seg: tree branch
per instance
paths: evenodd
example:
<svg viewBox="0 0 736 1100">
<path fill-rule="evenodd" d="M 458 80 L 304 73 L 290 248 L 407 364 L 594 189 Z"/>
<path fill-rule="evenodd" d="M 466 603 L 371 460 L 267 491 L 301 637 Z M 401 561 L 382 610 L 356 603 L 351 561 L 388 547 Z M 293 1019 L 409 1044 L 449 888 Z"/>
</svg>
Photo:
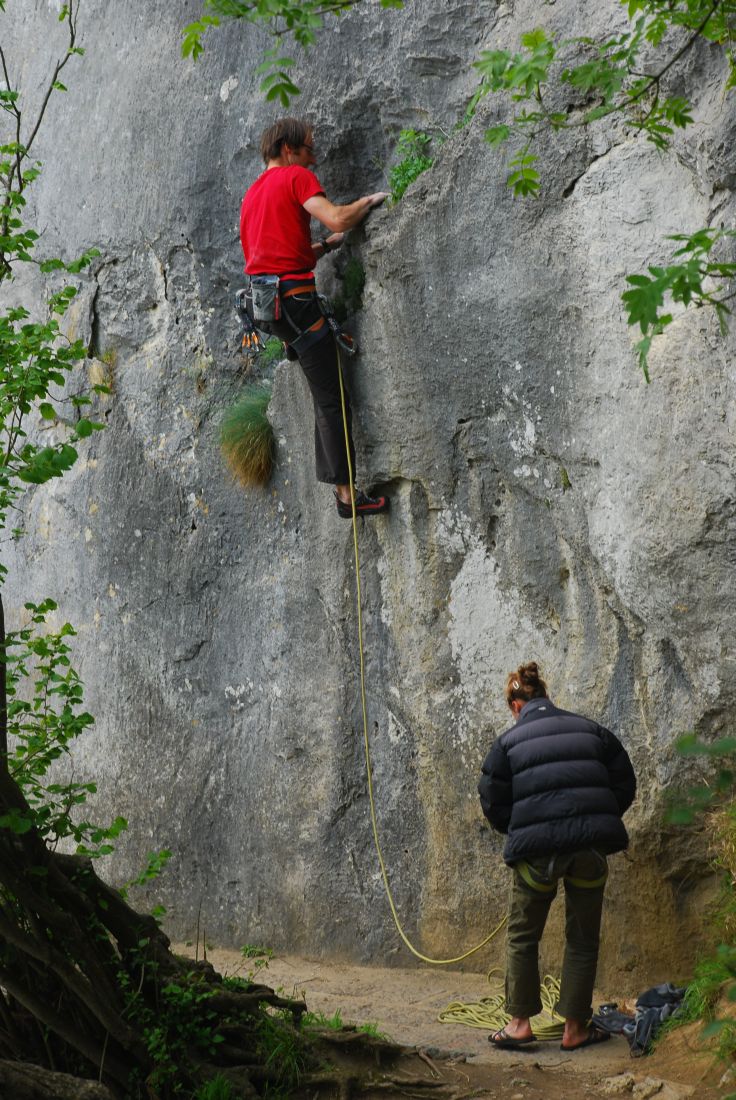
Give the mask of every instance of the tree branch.
<svg viewBox="0 0 736 1100">
<path fill-rule="evenodd" d="M 37 119 L 30 136 L 24 147 L 23 158 L 27 157 L 41 124 L 50 98 L 59 75 L 72 55 L 76 40 L 76 23 L 75 0 L 68 0 L 69 47 L 64 58 L 57 62 L 50 82 L 41 105 Z"/>
<path fill-rule="evenodd" d="M 714 0 L 710 10 L 706 17 L 680 49 L 673 56 L 663 68 L 655 75 L 651 76 L 649 85 L 630 100 L 634 101 L 647 92 L 655 83 L 657 86 L 663 77 L 695 43 L 721 4 L 723 0 Z"/>
</svg>

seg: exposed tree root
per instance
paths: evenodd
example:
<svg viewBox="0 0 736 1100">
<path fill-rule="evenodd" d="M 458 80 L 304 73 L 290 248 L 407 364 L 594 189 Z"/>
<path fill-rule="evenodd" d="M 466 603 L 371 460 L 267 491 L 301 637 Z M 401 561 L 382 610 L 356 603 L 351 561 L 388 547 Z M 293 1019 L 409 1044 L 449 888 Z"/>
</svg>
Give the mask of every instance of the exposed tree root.
<svg viewBox="0 0 736 1100">
<path fill-rule="evenodd" d="M 195 963 L 172 954 L 168 939 L 153 918 L 133 910 L 118 892 L 100 880 L 90 859 L 50 851 L 34 827 L 22 832 L 0 827 L 0 1060 L 0 1095 L 27 1100 L 39 1096 L 69 1100 L 107 1100 L 137 1093 L 163 1100 L 173 1090 L 173 1078 L 186 1091 L 224 1071 L 237 1097 L 248 1100 L 265 1087 L 282 1083 L 263 1041 L 263 1027 L 272 1011 L 281 1015 L 283 1027 L 292 1029 L 303 1063 L 309 1065 L 308 1043 L 296 1028 L 306 1005 L 280 997 L 266 986 L 244 983 L 226 984 L 208 963 Z M 0 815 L 31 815 L 22 793 L 0 762 Z M 75 1084 L 64 1072 L 80 1078 Z"/>
<path fill-rule="evenodd" d="M 113 1095 L 105 1085 L 45 1069 L 28 1063 L 0 1061 L 0 1096 L 15 1100 L 113 1100 Z"/>
<path fill-rule="evenodd" d="M 316 1036 L 330 1059 L 339 1062 L 334 1068 L 306 1074 L 300 1081 L 300 1093 L 310 1097 L 315 1090 L 337 1097 L 341 1100 L 357 1100 L 362 1096 L 380 1093 L 401 1097 L 412 1097 L 418 1100 L 457 1100 L 470 1095 L 464 1082 L 460 1091 L 456 1080 L 448 1080 L 434 1061 L 418 1051 L 360 1032 L 353 1028 L 346 1028 L 339 1031 L 320 1031 Z M 394 1063 L 407 1058 L 411 1059 L 413 1072 L 402 1072 Z M 428 1065 L 431 1076 L 418 1073 L 415 1058 Z"/>
</svg>

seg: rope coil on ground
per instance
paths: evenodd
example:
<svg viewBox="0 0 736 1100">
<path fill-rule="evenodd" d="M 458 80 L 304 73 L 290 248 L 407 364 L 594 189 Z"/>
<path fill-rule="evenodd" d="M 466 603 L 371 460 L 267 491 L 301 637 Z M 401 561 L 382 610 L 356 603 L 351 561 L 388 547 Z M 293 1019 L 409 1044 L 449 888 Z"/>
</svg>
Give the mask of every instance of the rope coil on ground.
<svg viewBox="0 0 736 1100">
<path fill-rule="evenodd" d="M 503 978 L 497 979 L 500 987 L 497 992 L 476 1002 L 465 1003 L 453 1000 L 438 1016 L 439 1022 L 460 1024 L 492 1032 L 500 1031 L 512 1018 L 505 1009 L 505 996 L 503 988 Z M 546 974 L 539 989 L 542 1003 L 542 1012 L 531 1018 L 531 1029 L 536 1038 L 542 1040 L 556 1040 L 562 1038 L 564 1027 L 564 1020 L 555 1009 L 559 998 L 560 988 L 560 981 Z M 499 971 L 491 971 L 488 975 L 488 981 L 493 985 L 493 976 Z"/>
</svg>

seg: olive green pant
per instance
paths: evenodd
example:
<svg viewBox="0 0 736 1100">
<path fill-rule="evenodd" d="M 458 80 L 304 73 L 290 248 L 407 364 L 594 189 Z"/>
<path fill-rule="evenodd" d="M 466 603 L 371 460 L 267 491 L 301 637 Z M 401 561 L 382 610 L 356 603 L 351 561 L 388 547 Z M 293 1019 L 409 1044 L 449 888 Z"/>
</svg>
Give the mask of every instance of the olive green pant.
<svg viewBox="0 0 736 1100">
<path fill-rule="evenodd" d="M 600 927 L 607 866 L 605 857 L 593 849 L 520 861 L 513 869 L 507 937 L 506 1008 L 511 1016 L 530 1017 L 541 1011 L 538 949 L 551 904 L 555 897 L 560 878 L 564 881 L 566 912 L 565 945 L 558 1012 L 565 1017 L 587 1022 L 592 1014 L 592 997 L 598 957 Z"/>
</svg>

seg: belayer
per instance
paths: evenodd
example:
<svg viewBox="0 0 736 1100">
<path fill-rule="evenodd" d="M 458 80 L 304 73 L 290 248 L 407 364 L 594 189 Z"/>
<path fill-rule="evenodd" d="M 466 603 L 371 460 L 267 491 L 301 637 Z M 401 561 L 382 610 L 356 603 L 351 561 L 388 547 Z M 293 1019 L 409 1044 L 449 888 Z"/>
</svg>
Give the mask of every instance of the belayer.
<svg viewBox="0 0 736 1100">
<path fill-rule="evenodd" d="M 310 169 L 316 162 L 312 128 L 302 119 L 284 118 L 278 120 L 262 134 L 260 149 L 266 168 L 246 192 L 241 207 L 240 232 L 249 284 L 248 309 L 258 328 L 283 340 L 293 356 L 298 358 L 314 401 L 316 474 L 319 481 L 334 485 L 337 511 L 344 519 L 352 516 L 348 460 L 340 394 L 339 351 L 334 333 L 322 312 L 313 274 L 316 261 L 343 243 L 344 232 L 360 224 L 371 210 L 383 202 L 388 194 L 381 191 L 341 206 L 328 201 L 322 186 Z M 357 515 L 371 515 L 388 510 L 389 502 L 385 496 L 370 497 L 363 491 L 354 492 Z M 310 232 L 311 216 L 321 222 L 330 232 L 312 243 Z M 346 413 L 351 465 L 355 469 L 350 407 L 346 393 Z"/>
<path fill-rule="evenodd" d="M 502 858 L 513 870 L 507 937 L 506 1009 L 512 1019 L 488 1039 L 501 1049 L 522 1049 L 535 1041 L 529 1019 L 541 1011 L 538 945 L 560 880 L 564 883 L 566 912 L 565 945 L 558 1010 L 565 1019 L 561 1050 L 571 1051 L 609 1039 L 611 1035 L 590 1025 L 608 855 L 626 848 L 629 840 L 621 818 L 635 797 L 636 782 L 629 756 L 616 736 L 593 720 L 559 709 L 551 702 L 536 663 L 530 661 L 508 676 L 505 695 L 516 724 L 495 741 L 483 765 L 479 789 L 482 810 L 493 827 L 507 836 Z"/>
</svg>

